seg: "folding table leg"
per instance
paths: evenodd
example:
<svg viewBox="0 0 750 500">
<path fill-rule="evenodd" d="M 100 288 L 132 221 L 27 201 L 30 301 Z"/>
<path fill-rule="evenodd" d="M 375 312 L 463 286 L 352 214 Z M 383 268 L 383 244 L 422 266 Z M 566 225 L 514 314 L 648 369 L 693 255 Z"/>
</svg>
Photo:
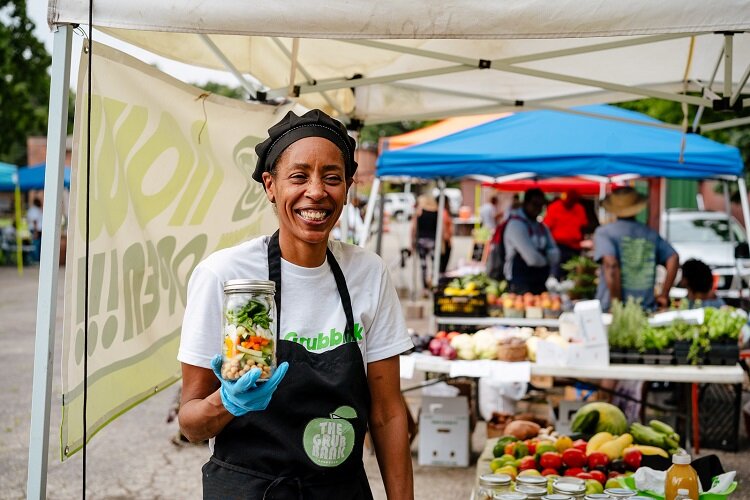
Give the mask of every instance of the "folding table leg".
<svg viewBox="0 0 750 500">
<path fill-rule="evenodd" d="M 694 456 L 697 456 L 700 452 L 700 427 L 699 416 L 698 393 L 698 384 L 692 382 L 691 387 L 691 397 L 692 413 L 691 417 L 693 434 L 692 435 L 692 440 Z"/>
</svg>

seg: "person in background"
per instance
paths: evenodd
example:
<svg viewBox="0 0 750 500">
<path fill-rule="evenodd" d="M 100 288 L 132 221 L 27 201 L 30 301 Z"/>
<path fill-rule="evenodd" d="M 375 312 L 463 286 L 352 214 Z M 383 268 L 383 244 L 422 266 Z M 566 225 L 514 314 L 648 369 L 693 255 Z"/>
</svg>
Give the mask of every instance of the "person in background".
<svg viewBox="0 0 750 500">
<path fill-rule="evenodd" d="M 417 252 L 419 256 L 424 288 L 426 290 L 432 286 L 428 263 L 433 261 L 436 244 L 435 240 L 438 221 L 438 204 L 434 197 L 428 194 L 423 194 L 418 197 L 416 212 L 412 222 L 412 250 Z M 451 217 L 446 207 L 443 214 L 443 225 L 440 264 L 440 273 L 445 273 L 450 255 L 452 234 L 453 230 Z"/>
<path fill-rule="evenodd" d="M 502 213 L 498 207 L 498 203 L 499 199 L 496 195 L 492 195 L 489 200 L 480 206 L 480 214 L 479 212 L 482 227 L 488 229 L 490 235 L 493 234 L 496 227 L 499 221 L 502 220 Z"/>
<path fill-rule="evenodd" d="M 631 187 L 623 187 L 612 192 L 602 201 L 602 206 L 617 217 L 617 221 L 598 227 L 594 233 L 594 258 L 600 265 L 599 281 L 596 296 L 600 301 L 604 312 L 609 310 L 612 298 L 624 301 L 629 297 L 641 300 L 642 307 L 648 311 L 669 306 L 669 292 L 674 282 L 679 266 L 679 258 L 675 250 L 655 231 L 635 220 L 636 215 L 645 208 L 648 199 Z M 664 265 L 667 271 L 665 281 L 659 295 L 655 296 L 656 265 Z"/>
<path fill-rule="evenodd" d="M 528 293 L 539 294 L 546 290 L 546 281 L 550 274 L 550 270 L 559 262 L 559 251 L 547 227 L 537 220 L 546 204 L 546 198 L 543 192 L 536 187 L 525 191 L 523 202 L 520 208 L 513 211 L 510 215 L 503 232 L 502 239 L 505 249 L 505 261 L 504 274 L 509 283 L 511 291 L 515 293 Z"/>
<path fill-rule="evenodd" d="M 725 305 L 724 301 L 716 295 L 713 289 L 714 281 L 712 272 L 708 265 L 701 261 L 696 259 L 688 259 L 682 266 L 682 276 L 681 285 L 687 289 L 687 296 L 689 308 L 706 307 L 720 307 Z"/>
<path fill-rule="evenodd" d="M 544 223 L 549 229 L 560 251 L 560 257 L 559 264 L 553 268 L 553 274 L 560 280 L 563 274 L 561 266 L 571 259 L 581 253 L 581 243 L 584 238 L 583 229 L 589 225 L 585 209 L 581 203 L 579 194 L 575 189 L 562 194 L 560 198 L 549 204 L 544 219 Z"/>
<path fill-rule="evenodd" d="M 29 231 L 30 231 L 33 247 L 34 249 L 32 257 L 32 261 L 37 262 L 40 260 L 41 239 L 42 233 L 42 204 L 40 198 L 35 198 L 32 203 L 32 205 L 28 210 L 26 216 Z"/>
</svg>

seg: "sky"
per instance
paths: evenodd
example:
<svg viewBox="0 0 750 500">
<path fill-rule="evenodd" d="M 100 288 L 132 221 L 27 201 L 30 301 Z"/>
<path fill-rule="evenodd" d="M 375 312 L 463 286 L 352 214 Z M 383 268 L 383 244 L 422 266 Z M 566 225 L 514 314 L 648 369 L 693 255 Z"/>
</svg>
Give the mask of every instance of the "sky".
<svg viewBox="0 0 750 500">
<path fill-rule="evenodd" d="M 135 47 L 108 36 L 94 30 L 94 42 L 102 43 L 131 55 L 149 64 L 154 64 L 161 70 L 185 82 L 202 84 L 211 81 L 234 86 L 239 86 L 233 76 L 227 72 L 199 68 L 160 57 L 147 51 Z M 52 55 L 53 45 L 53 36 L 47 24 L 47 0 L 27 0 L 27 13 L 36 26 L 35 35 L 44 42 L 47 50 Z M 79 33 L 74 32 L 71 63 L 70 86 L 75 89 L 78 79 L 78 72 L 83 36 Z"/>
</svg>

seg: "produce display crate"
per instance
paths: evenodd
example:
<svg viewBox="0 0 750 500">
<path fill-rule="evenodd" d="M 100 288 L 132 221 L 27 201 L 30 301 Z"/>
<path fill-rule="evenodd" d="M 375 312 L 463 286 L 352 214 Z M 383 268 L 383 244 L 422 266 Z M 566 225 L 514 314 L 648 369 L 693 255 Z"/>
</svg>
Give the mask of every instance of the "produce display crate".
<svg viewBox="0 0 750 500">
<path fill-rule="evenodd" d="M 438 290 L 434 296 L 434 313 L 436 316 L 449 317 L 487 317 L 487 300 L 485 294 L 481 292 L 477 295 L 470 296 L 466 295 L 456 296 L 448 296 L 444 294 L 443 290 Z"/>
<path fill-rule="evenodd" d="M 731 451 L 737 451 L 739 443 L 739 433 L 742 391 L 741 384 L 701 384 L 698 397 L 699 407 L 699 421 L 701 441 L 701 447 Z"/>
</svg>

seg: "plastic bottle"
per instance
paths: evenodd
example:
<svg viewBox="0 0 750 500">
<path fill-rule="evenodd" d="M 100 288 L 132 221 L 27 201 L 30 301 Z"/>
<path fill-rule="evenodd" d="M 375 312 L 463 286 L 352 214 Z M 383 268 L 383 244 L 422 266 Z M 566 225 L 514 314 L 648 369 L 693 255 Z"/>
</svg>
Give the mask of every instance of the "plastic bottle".
<svg viewBox="0 0 750 500">
<path fill-rule="evenodd" d="M 686 490 L 686 498 L 693 500 L 697 500 L 699 493 L 699 486 L 697 474 L 691 466 L 691 457 L 683 451 L 673 455 L 672 459 L 673 465 L 667 470 L 665 485 L 665 500 L 677 500 L 681 490 Z"/>
</svg>

